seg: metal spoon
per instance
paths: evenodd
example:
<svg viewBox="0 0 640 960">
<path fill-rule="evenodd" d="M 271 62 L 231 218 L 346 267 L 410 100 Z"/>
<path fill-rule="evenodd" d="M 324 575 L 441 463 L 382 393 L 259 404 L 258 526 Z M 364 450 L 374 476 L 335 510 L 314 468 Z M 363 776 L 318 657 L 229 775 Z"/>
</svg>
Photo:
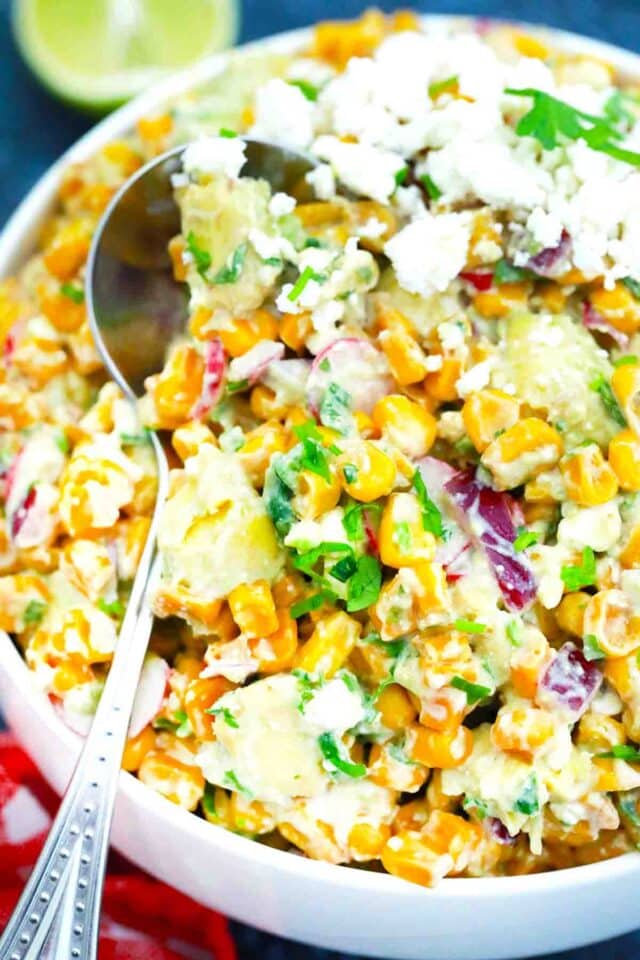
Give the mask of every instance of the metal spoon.
<svg viewBox="0 0 640 960">
<path fill-rule="evenodd" d="M 150 437 L 157 463 L 158 491 L 150 529 L 133 584 L 105 687 L 84 747 L 42 852 L 0 941 L 1 960 L 34 960 L 48 956 L 60 960 L 92 960 L 96 959 L 101 896 L 111 823 L 121 761 L 138 681 L 154 618 L 145 599 L 156 574 L 155 549 L 157 531 L 168 488 L 168 464 L 159 438 L 153 432 Z M 155 159 L 130 178 L 112 200 L 96 230 L 87 264 L 86 301 L 92 333 L 106 369 L 133 405 L 143 391 L 145 378 L 162 368 L 167 344 L 187 326 L 187 297 L 185 288 L 174 280 L 167 248 L 168 241 L 180 231 L 180 218 L 171 181 L 172 175 L 182 170 L 182 146 Z M 246 139 L 246 161 L 241 175 L 266 179 L 275 191 L 284 190 L 301 199 L 309 193 L 304 176 L 314 166 L 311 159 L 268 143 Z"/>
</svg>

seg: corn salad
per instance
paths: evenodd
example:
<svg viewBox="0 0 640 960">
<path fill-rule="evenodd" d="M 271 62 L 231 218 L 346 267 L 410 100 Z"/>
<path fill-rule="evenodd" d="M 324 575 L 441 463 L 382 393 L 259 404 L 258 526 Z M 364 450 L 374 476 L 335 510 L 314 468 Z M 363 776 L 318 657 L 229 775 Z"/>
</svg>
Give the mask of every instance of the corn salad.
<svg viewBox="0 0 640 960">
<path fill-rule="evenodd" d="M 632 850 L 640 836 L 640 93 L 605 62 L 561 51 L 513 28 L 422 27 L 409 11 L 386 17 L 373 9 L 356 22 L 320 24 L 297 54 L 239 54 L 221 76 L 64 175 L 57 209 L 41 232 L 39 250 L 0 292 L 0 628 L 15 638 L 36 681 L 71 727 L 86 732 L 104 683 L 157 493 L 149 430 L 160 431 L 172 465 L 171 486 L 159 538 L 163 572 L 152 603 L 156 618 L 122 766 L 175 804 L 241 835 L 336 864 L 364 864 L 430 887 L 446 876 L 514 875 L 590 863 Z M 105 376 L 88 330 L 82 282 L 93 229 L 115 189 L 146 161 L 180 142 L 190 142 L 175 187 L 183 228 L 169 245 L 176 278 L 190 290 L 189 324 L 134 410 Z M 311 197 L 273 193 L 266 182 L 241 177 L 244 133 L 312 154 L 318 163 L 307 179 Z"/>
</svg>

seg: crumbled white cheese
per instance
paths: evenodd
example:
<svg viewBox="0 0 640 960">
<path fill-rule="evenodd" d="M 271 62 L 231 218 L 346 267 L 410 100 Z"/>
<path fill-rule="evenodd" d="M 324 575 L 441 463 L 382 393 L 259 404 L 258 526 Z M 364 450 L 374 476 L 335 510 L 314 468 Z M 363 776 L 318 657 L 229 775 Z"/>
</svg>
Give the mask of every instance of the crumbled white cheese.
<svg viewBox="0 0 640 960">
<path fill-rule="evenodd" d="M 335 174 L 342 183 L 359 195 L 370 197 L 381 202 L 386 202 L 397 187 L 396 174 L 406 166 L 403 158 L 396 153 L 359 143 L 343 142 L 337 136 L 323 135 L 316 140 L 313 146 L 314 153 L 320 158 L 330 163 Z"/>
<path fill-rule="evenodd" d="M 491 370 L 493 366 L 493 358 L 488 358 L 473 366 L 466 371 L 456 382 L 456 388 L 459 396 L 463 398 L 475 391 L 481 390 L 489 384 Z"/>
<path fill-rule="evenodd" d="M 276 192 L 271 198 L 269 202 L 269 211 L 274 217 L 278 218 L 286 215 L 292 213 L 296 205 L 295 199 L 287 194 L 282 192 Z"/>
<path fill-rule="evenodd" d="M 237 178 L 246 161 L 244 140 L 237 137 L 203 137 L 188 145 L 183 154 L 183 167 L 186 173 L 212 174 L 223 174 L 233 179 Z"/>
<path fill-rule="evenodd" d="M 471 227 L 470 215 L 465 212 L 434 216 L 429 214 L 403 228 L 385 245 L 385 252 L 391 261 L 401 286 L 408 291 L 426 296 L 435 292 L 443 292 L 464 267 L 467 257 Z"/>
<path fill-rule="evenodd" d="M 334 198 L 336 194 L 336 186 L 334 173 L 330 165 L 326 163 L 319 163 L 315 168 L 306 174 L 306 179 L 313 189 L 317 198 L 321 200 L 330 200 Z"/>
<path fill-rule="evenodd" d="M 258 89 L 255 107 L 255 121 L 250 131 L 251 136 L 262 140 L 272 141 L 295 150 L 305 150 L 310 144 L 313 138 L 313 122 L 314 106 L 297 87 L 278 78 L 274 78 Z"/>
</svg>

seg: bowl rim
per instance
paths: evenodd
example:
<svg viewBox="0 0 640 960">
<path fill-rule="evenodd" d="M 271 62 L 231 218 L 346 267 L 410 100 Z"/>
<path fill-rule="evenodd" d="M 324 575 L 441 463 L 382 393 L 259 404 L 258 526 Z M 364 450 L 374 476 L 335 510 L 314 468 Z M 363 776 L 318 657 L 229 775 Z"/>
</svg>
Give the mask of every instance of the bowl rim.
<svg viewBox="0 0 640 960">
<path fill-rule="evenodd" d="M 220 846 L 229 855 L 287 876 L 291 881 L 301 878 L 355 891 L 407 898 L 425 895 L 441 900 L 472 897 L 476 899 L 517 898 L 540 891 L 557 892 L 640 876 L 640 853 L 631 852 L 608 860 L 557 870 L 519 876 L 444 879 L 437 887 L 427 890 L 390 875 L 326 863 L 272 848 L 217 826 L 170 802 L 129 773 L 121 771 L 118 791 L 132 804 L 147 811 L 168 830 L 184 831 L 204 846 Z M 214 78 L 235 55 L 257 52 L 289 53 L 310 37 L 310 26 L 265 37 L 215 54 L 190 67 L 166 77 L 91 128 L 65 152 L 34 184 L 6 223 L 0 235 L 0 279 L 11 275 L 32 249 L 35 231 L 55 202 L 60 175 L 71 164 L 85 160 L 113 138 L 128 132 L 139 118 L 193 88 Z M 65 751 L 76 756 L 82 739 L 63 722 L 44 693 L 37 688 L 34 678 L 8 635 L 0 630 L 0 663 L 10 682 Z M 566 50 L 589 54 L 611 62 L 624 74 L 640 76 L 640 54 L 612 44 L 572 32 L 526 22 L 489 17 L 488 23 L 519 27 Z M 441 14 L 420 16 L 421 23 L 467 27 L 482 18 Z"/>
</svg>

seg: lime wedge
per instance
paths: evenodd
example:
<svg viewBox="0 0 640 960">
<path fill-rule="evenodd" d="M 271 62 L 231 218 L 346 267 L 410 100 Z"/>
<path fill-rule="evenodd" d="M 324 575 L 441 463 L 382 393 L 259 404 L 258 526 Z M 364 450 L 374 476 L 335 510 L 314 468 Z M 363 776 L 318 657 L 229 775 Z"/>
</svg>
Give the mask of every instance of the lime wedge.
<svg viewBox="0 0 640 960">
<path fill-rule="evenodd" d="M 155 81 L 233 43 L 238 30 L 238 0 L 92 0 L 15 0 L 14 29 L 21 52 L 32 70 L 55 95 L 86 109 L 103 112 L 130 98 Z"/>
</svg>

